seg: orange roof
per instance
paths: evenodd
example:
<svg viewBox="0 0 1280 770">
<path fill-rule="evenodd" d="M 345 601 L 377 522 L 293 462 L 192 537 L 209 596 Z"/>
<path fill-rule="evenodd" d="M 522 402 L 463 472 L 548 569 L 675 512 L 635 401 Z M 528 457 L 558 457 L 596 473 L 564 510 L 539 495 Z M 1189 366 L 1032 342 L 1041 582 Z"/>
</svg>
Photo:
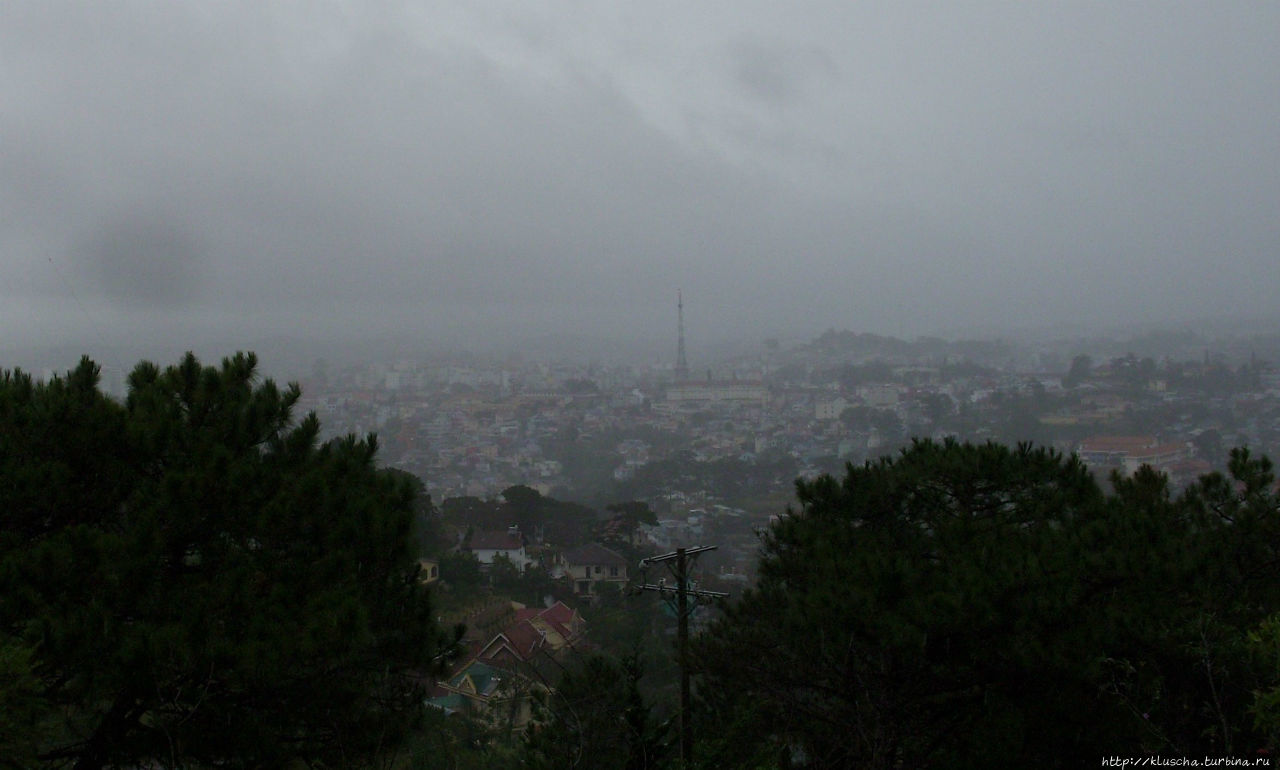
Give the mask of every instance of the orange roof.
<svg viewBox="0 0 1280 770">
<path fill-rule="evenodd" d="M 722 381 L 687 380 L 676 383 L 675 387 L 713 388 L 736 387 L 742 387 L 759 388 L 764 386 L 763 380 L 736 380 Z"/>
<path fill-rule="evenodd" d="M 1148 447 L 1136 450 L 1131 453 L 1134 457 L 1142 457 L 1169 454 L 1186 451 L 1187 447 L 1184 443 L 1168 443 Z"/>
<path fill-rule="evenodd" d="M 1150 436 L 1096 436 L 1082 440 L 1080 446 L 1080 452 L 1113 452 L 1140 453 L 1155 447 L 1157 443 L 1155 438 Z"/>
</svg>

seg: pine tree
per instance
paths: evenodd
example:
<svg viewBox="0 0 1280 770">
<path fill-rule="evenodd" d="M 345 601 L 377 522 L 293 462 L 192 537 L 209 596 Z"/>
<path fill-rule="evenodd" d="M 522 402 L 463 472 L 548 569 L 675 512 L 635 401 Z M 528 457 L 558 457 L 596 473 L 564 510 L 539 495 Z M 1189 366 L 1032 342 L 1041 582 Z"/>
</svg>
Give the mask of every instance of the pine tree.
<svg viewBox="0 0 1280 770">
<path fill-rule="evenodd" d="M 452 646 L 434 622 L 427 595 L 416 579 L 412 488 L 406 481 L 375 468 L 376 440 L 345 437 L 321 444 L 314 414 L 294 422 L 298 386 L 282 389 L 257 374 L 255 356 L 240 354 L 208 368 L 189 355 L 165 370 L 144 362 L 131 373 L 127 401 L 118 404 L 97 390 L 98 368 L 86 359 L 64 377 L 40 384 L 18 371 L 0 378 L 0 630 L 29 645 L 44 698 L 70 716 L 60 734 L 43 746 L 39 758 L 50 765 L 98 768 L 129 763 L 280 765 L 293 758 L 349 765 L 395 742 L 420 714 L 420 677 L 439 665 Z"/>
<path fill-rule="evenodd" d="M 1129 479 L 1114 478 L 1115 494 L 1105 495 L 1079 461 L 1039 448 L 918 441 L 899 456 L 849 469 L 842 482 L 828 476 L 798 484 L 798 505 L 765 534 L 758 581 L 699 642 L 707 714 L 724 729 L 714 752 L 735 751 L 738 764 L 884 768 L 936 764 L 952 767 L 1022 766 L 1071 767 L 1108 753 L 1226 753 L 1256 744 L 1246 713 L 1258 675 L 1247 661 L 1244 633 L 1280 607 L 1273 573 L 1276 521 L 1266 469 L 1236 462 L 1237 482 L 1211 479 L 1186 497 L 1171 497 L 1166 478 L 1146 468 Z"/>
</svg>

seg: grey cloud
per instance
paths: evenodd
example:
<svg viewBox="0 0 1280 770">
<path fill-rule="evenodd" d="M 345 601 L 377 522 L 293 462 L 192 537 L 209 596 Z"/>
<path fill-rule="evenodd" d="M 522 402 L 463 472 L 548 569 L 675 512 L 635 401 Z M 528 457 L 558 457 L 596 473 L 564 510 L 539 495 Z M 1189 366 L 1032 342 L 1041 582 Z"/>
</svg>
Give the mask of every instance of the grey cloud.
<svg viewBox="0 0 1280 770">
<path fill-rule="evenodd" d="M 140 212 L 132 212 L 125 217 L 104 223 L 85 234 L 78 256 L 83 260 L 83 275 L 110 301 L 118 304 L 179 308 L 191 302 L 200 294 L 200 265 L 204 258 L 200 246 L 190 232 L 182 227 L 178 218 L 161 214 L 144 215 Z"/>
<path fill-rule="evenodd" d="M 317 4 L 302 10 L 262 4 L 68 3 L 19 3 L 0 26 L 0 266 L 0 305 L 55 314 L 77 296 L 105 328 L 119 318 L 160 329 L 261 327 L 328 334 L 352 330 L 507 336 L 524 332 L 669 333 L 673 290 L 684 288 L 693 336 L 848 327 L 893 332 L 935 331 L 1036 314 L 1044 319 L 1172 317 L 1197 304 L 1268 308 L 1280 284 L 1277 229 L 1280 73 L 1264 30 L 1277 12 L 1240 5 L 1219 11 L 1139 5 L 1096 11 L 1071 7 L 918 11 L 899 5 L 772 10 L 764 4 L 736 6 L 724 28 L 672 8 L 632 7 L 636 22 L 621 31 L 590 11 L 548 5 L 535 20 L 486 21 L 493 8 L 422 7 L 429 24 L 391 4 Z M 633 28 L 653 35 L 657 55 L 642 57 Z M 588 26 L 578 39 L 564 33 L 578 22 Z"/>
<path fill-rule="evenodd" d="M 817 46 L 796 47 L 781 43 L 771 44 L 755 40 L 737 42 L 728 47 L 733 77 L 738 85 L 754 97 L 777 106 L 789 104 L 809 92 L 830 86 L 839 69 L 830 55 Z"/>
</svg>

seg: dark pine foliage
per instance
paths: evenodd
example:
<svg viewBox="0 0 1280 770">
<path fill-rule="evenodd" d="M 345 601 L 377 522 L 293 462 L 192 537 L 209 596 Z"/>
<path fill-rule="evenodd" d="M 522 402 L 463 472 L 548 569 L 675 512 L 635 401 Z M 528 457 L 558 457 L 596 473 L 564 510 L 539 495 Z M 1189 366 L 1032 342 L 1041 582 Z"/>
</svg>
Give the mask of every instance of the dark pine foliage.
<svg viewBox="0 0 1280 770">
<path fill-rule="evenodd" d="M 1130 479 L 1114 479 L 1115 493 L 1105 495 L 1079 461 L 1042 448 L 918 441 L 898 456 L 850 468 L 842 482 L 828 476 L 798 484 L 799 507 L 789 511 L 764 536 L 758 581 L 699 642 L 707 756 L 734 766 L 890 767 L 1074 767 L 1109 755 L 1250 753 L 1262 744 L 1248 711 L 1259 674 L 1244 648 L 1248 632 L 1280 608 L 1275 573 L 1277 510 L 1269 468 L 1243 456 L 1233 462 L 1236 481 L 1211 476 L 1185 497 L 1171 498 L 1165 478 L 1145 468 Z"/>
<path fill-rule="evenodd" d="M 257 375 L 255 356 L 240 354 L 207 368 L 190 355 L 167 370 L 141 363 L 129 377 L 129 395 L 122 405 L 98 391 L 98 368 L 87 359 L 65 376 L 40 384 L 18 371 L 0 378 L 0 633 L 7 644 L 26 651 L 46 708 L 35 760 L 47 767 L 190 766 L 267 767 L 298 760 L 352 766 L 395 743 L 420 715 L 422 675 L 437 668 L 452 646 L 434 622 L 427 595 L 416 579 L 411 484 L 375 468 L 376 441 L 351 437 L 320 444 L 315 415 L 293 420 L 298 387 L 281 388 Z"/>
</svg>

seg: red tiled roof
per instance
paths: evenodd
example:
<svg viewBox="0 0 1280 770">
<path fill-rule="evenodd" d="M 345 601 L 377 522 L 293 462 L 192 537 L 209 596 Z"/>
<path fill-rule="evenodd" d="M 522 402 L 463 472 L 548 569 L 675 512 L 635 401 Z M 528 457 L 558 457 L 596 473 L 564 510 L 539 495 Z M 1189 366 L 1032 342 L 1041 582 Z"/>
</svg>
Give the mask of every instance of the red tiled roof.
<svg viewBox="0 0 1280 770">
<path fill-rule="evenodd" d="M 544 621 L 566 641 L 571 641 L 574 635 L 571 628 L 570 628 L 565 624 L 550 619 Z"/>
<path fill-rule="evenodd" d="M 1171 472 L 1186 475 L 1200 475 L 1210 473 L 1213 469 L 1212 465 L 1207 461 L 1200 458 L 1189 458 L 1180 460 L 1167 464 L 1166 469 Z"/>
<path fill-rule="evenodd" d="M 550 622 L 564 626 L 570 624 L 577 613 L 574 609 L 570 608 L 562 602 L 556 601 L 552 606 L 538 613 L 542 617 Z"/>
<path fill-rule="evenodd" d="M 540 615 L 542 612 L 534 608 L 524 608 L 516 611 L 514 615 L 514 622 L 517 623 L 529 620 Z"/>
<path fill-rule="evenodd" d="M 479 658 L 483 660 L 491 660 L 495 658 L 500 650 L 505 647 L 521 660 L 528 662 L 536 651 L 545 641 L 544 635 L 527 621 L 522 621 L 510 626 L 491 640 L 480 653 Z"/>
<path fill-rule="evenodd" d="M 543 609 L 525 608 L 516 611 L 513 616 L 514 620 L 502 633 L 514 647 L 517 643 L 517 639 L 523 639 L 527 633 L 524 629 L 531 629 L 541 638 L 541 633 L 531 621 L 535 618 L 540 619 L 548 624 L 554 631 L 567 640 L 572 638 L 574 634 L 572 623 L 578 612 L 557 600 L 551 607 Z"/>
<path fill-rule="evenodd" d="M 1136 453 L 1153 448 L 1156 444 L 1156 440 L 1150 436 L 1095 436 L 1082 441 L 1080 445 L 1080 452 L 1119 452 Z"/>
<path fill-rule="evenodd" d="M 1145 457 L 1174 454 L 1187 451 L 1187 445 L 1184 443 L 1170 443 L 1168 444 L 1155 445 L 1144 449 L 1136 450 L 1130 454 L 1135 457 Z"/>
<path fill-rule="evenodd" d="M 542 633 L 529 622 L 525 621 L 514 625 L 506 630 L 504 634 L 511 642 L 513 646 L 521 657 L 528 660 L 539 646 L 545 643 L 545 639 Z"/>
</svg>

